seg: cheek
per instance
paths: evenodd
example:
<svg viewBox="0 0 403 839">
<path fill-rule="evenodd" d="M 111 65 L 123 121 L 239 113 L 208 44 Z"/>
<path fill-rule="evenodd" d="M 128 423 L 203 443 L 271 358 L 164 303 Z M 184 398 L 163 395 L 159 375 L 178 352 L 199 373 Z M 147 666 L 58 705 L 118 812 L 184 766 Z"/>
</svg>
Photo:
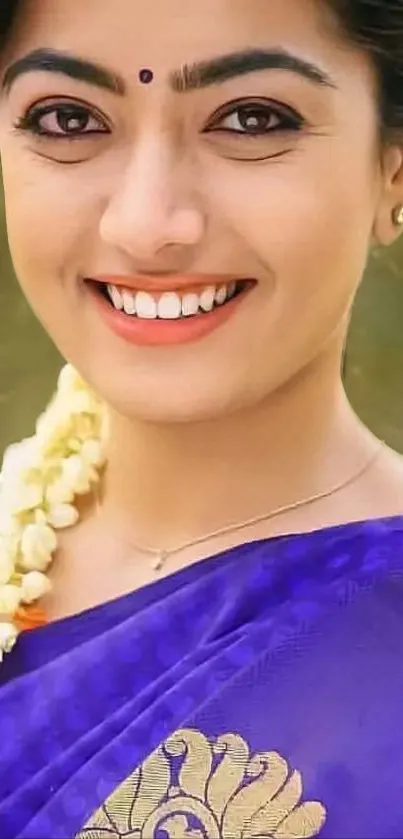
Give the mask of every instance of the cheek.
<svg viewBox="0 0 403 839">
<path fill-rule="evenodd" d="M 77 257 L 82 254 L 95 211 L 96 199 L 89 201 L 78 168 L 73 173 L 73 167 L 57 168 L 47 161 L 20 156 L 19 162 L 2 150 L 2 154 L 6 215 L 10 249 L 17 275 L 28 297 L 32 289 L 49 284 L 49 279 L 61 278 L 69 271 L 77 272 Z"/>
<path fill-rule="evenodd" d="M 271 385 L 276 386 L 314 358 L 333 338 L 341 343 L 347 324 L 347 316 L 366 264 L 375 208 L 374 171 L 361 163 L 351 169 L 350 177 L 339 173 L 347 171 L 348 156 L 339 155 L 338 165 L 330 166 L 328 153 L 322 161 L 317 154 L 313 160 L 296 154 L 277 162 L 271 162 L 259 167 L 241 166 L 224 182 L 216 177 L 214 199 L 229 234 L 229 244 L 259 280 L 259 314 L 255 317 L 253 333 L 248 334 L 246 362 L 260 359 L 267 348 L 276 347 L 275 367 L 268 371 L 260 364 L 255 368 L 251 363 L 247 379 L 262 384 L 262 377 L 270 378 Z"/>
<path fill-rule="evenodd" d="M 366 165 L 362 153 L 357 165 L 344 153 L 328 147 L 317 154 L 292 153 L 287 157 L 254 167 L 248 164 L 238 167 L 225 182 L 214 179 L 215 201 L 225 222 L 275 282 L 278 293 L 285 296 L 291 292 L 296 303 L 308 293 L 317 294 L 324 286 L 323 279 L 337 278 L 350 294 L 358 282 L 366 262 L 375 209 L 375 172 L 369 160 Z"/>
</svg>

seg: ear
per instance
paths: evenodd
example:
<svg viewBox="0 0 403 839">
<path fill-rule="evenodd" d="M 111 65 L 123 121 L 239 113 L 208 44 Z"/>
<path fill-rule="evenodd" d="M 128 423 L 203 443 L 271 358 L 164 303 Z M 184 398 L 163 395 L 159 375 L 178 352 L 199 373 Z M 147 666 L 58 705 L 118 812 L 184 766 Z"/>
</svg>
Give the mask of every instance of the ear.
<svg viewBox="0 0 403 839">
<path fill-rule="evenodd" d="M 373 235 L 376 245 L 388 245 L 393 243 L 403 231 L 403 225 L 396 222 L 396 209 L 403 207 L 403 145 L 385 145 L 382 153 L 380 179 L 381 177 L 380 193 L 374 221 Z"/>
</svg>

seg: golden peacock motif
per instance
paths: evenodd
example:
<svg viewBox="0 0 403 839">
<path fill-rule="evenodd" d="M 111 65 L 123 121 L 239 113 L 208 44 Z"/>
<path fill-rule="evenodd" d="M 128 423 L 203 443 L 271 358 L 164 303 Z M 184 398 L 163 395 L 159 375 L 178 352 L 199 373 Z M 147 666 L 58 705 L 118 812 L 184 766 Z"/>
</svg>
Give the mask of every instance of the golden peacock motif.
<svg viewBox="0 0 403 839">
<path fill-rule="evenodd" d="M 302 780 L 299 772 L 289 770 L 288 764 L 279 754 L 272 752 L 251 755 L 248 745 L 242 737 L 230 733 L 220 737 L 212 743 L 198 730 L 185 729 L 175 733 L 160 747 L 117 789 L 103 806 L 91 819 L 76 839 L 172 839 L 283 839 L 300 839 L 318 836 L 326 817 L 325 808 L 318 802 L 302 802 Z"/>
</svg>

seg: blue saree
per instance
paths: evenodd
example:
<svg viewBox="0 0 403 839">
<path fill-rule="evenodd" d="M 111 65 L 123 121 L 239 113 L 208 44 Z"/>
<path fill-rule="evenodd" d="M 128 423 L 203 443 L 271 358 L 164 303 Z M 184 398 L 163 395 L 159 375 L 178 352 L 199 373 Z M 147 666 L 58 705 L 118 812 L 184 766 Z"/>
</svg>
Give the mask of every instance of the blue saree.
<svg viewBox="0 0 403 839">
<path fill-rule="evenodd" d="M 390 839 L 403 837 L 403 517 L 334 527 L 304 535 L 280 537 L 242 545 L 95 609 L 23 635 L 0 671 L 0 839 L 211 839 L 319 837 L 323 839 Z"/>
</svg>

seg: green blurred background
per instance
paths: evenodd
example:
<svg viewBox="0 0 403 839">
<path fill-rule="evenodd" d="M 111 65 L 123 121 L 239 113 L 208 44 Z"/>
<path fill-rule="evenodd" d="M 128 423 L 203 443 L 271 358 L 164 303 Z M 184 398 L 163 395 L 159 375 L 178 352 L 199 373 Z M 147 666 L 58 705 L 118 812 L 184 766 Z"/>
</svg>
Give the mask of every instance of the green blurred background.
<svg viewBox="0 0 403 839">
<path fill-rule="evenodd" d="M 393 248 L 373 255 L 355 305 L 346 354 L 345 377 L 347 392 L 356 411 L 375 433 L 396 449 L 403 451 L 403 240 Z M 44 407 L 52 392 L 61 363 L 61 359 L 30 312 L 17 286 L 8 253 L 2 201 L 0 211 L 0 406 L 0 453 L 11 442 L 31 434 L 34 420 Z"/>
</svg>

